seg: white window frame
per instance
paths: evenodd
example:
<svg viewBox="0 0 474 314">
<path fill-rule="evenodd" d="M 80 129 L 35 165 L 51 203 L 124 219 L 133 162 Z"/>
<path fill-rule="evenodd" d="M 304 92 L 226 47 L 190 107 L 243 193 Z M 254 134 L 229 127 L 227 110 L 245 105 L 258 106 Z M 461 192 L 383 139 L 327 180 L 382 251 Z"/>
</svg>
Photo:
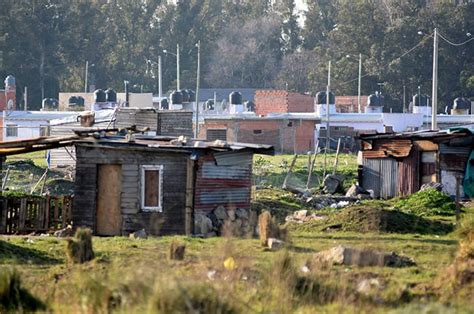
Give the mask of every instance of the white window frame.
<svg viewBox="0 0 474 314">
<path fill-rule="evenodd" d="M 141 165 L 140 168 L 140 179 L 141 183 L 140 187 L 141 201 L 140 199 L 141 207 L 142 211 L 147 212 L 162 212 L 163 210 L 162 206 L 163 194 L 163 169 L 164 169 L 163 165 Z M 158 202 L 158 206 L 145 206 L 145 170 L 159 170 L 159 180 L 158 185 L 159 193 Z"/>
</svg>

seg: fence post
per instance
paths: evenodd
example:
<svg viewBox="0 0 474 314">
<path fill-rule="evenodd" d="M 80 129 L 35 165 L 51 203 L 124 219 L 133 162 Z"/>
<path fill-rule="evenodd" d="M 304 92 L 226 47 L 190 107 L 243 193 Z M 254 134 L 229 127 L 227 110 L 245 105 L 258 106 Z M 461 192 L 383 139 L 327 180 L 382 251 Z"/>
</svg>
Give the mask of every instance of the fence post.
<svg viewBox="0 0 474 314">
<path fill-rule="evenodd" d="M 19 215 L 18 226 L 18 232 L 21 233 L 24 231 L 25 227 L 26 214 L 27 206 L 26 208 L 27 203 L 27 199 L 25 198 L 21 198 L 20 203 Z"/>
<path fill-rule="evenodd" d="M 7 230 L 7 211 L 8 207 L 7 206 L 8 200 L 4 197 L 0 197 L 0 233 L 2 234 L 6 234 Z"/>
</svg>

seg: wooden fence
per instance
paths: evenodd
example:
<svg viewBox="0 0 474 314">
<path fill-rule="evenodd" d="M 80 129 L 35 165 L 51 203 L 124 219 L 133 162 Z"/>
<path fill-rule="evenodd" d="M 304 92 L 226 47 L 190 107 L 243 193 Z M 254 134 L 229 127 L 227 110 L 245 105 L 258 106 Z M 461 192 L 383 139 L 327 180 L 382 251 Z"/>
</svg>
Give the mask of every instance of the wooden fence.
<svg viewBox="0 0 474 314">
<path fill-rule="evenodd" d="M 72 196 L 48 196 L 41 198 L 26 196 L 24 197 L 0 197 L 0 233 L 5 234 L 24 234 L 34 232 L 44 232 L 56 230 L 66 227 L 71 222 Z"/>
</svg>

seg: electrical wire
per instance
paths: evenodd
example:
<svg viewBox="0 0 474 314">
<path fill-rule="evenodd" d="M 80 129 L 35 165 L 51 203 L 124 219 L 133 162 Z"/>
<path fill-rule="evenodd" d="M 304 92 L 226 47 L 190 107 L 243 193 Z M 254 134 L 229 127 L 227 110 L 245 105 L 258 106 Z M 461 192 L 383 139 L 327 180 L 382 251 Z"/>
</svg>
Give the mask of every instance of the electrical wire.
<svg viewBox="0 0 474 314">
<path fill-rule="evenodd" d="M 449 40 L 440 33 L 438 31 L 438 36 L 444 40 L 444 41 L 453 46 L 461 46 L 473 40 L 474 40 L 474 37 L 467 40 L 463 42 L 459 43 L 454 43 Z"/>
<path fill-rule="evenodd" d="M 428 39 L 434 36 L 432 35 L 434 34 L 428 34 L 430 35 L 426 35 L 420 42 L 410 49 L 406 51 L 402 54 L 396 58 L 393 59 L 389 62 L 381 66 L 383 67 L 380 68 L 384 68 L 387 66 L 391 63 L 402 58 L 407 55 L 413 51 L 421 45 Z M 359 77 L 337 84 L 334 85 L 336 86 L 342 86 L 358 80 L 359 78 Z M 375 74 L 373 73 L 368 73 L 360 77 L 361 78 L 363 78 Z"/>
</svg>

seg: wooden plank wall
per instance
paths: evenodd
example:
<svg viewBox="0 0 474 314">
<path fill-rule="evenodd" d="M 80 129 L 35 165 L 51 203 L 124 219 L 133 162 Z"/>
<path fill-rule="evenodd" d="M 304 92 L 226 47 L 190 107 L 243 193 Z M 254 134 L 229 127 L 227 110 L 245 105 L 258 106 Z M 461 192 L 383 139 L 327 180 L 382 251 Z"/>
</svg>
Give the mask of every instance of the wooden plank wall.
<svg viewBox="0 0 474 314">
<path fill-rule="evenodd" d="M 134 125 L 141 129 L 147 127 L 152 131 L 156 132 L 157 128 L 157 121 L 158 117 L 157 110 L 152 108 L 148 109 L 128 108 L 122 108 L 117 112 L 116 121 L 116 127 L 121 128 L 125 128 Z"/>
<path fill-rule="evenodd" d="M 127 234 L 144 228 L 147 233 L 155 235 L 168 234 L 185 234 L 186 180 L 186 174 L 188 154 L 184 153 L 165 153 L 136 150 L 132 150 L 130 147 L 120 148 L 94 147 L 94 148 L 79 145 L 76 148 L 77 162 L 75 187 L 76 191 L 73 209 L 73 220 L 75 226 L 86 226 L 95 230 L 96 193 L 97 187 L 97 164 L 122 164 L 122 188 L 121 201 L 122 223 L 122 234 Z M 140 165 L 163 165 L 163 212 L 143 212 L 140 207 Z"/>
<path fill-rule="evenodd" d="M 177 137 L 183 135 L 189 137 L 193 137 L 193 115 L 192 111 L 184 111 L 164 110 L 162 111 L 158 111 L 157 128 L 157 135 L 166 136 L 175 136 Z"/>
</svg>

